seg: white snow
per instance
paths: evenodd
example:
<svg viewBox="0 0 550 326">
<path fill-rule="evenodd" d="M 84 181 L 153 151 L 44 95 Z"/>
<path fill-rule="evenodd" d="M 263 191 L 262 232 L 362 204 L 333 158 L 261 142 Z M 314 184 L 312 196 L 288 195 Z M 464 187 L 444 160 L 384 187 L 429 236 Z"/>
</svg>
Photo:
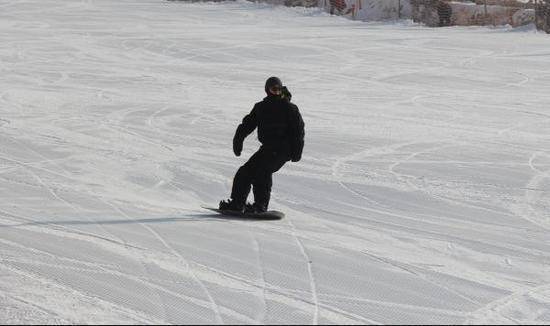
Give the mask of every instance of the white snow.
<svg viewBox="0 0 550 326">
<path fill-rule="evenodd" d="M 318 9 L 283 8 L 240 1 L 225 3 L 188 3 L 151 0 L 0 0 L 0 311 L 0 323 L 362 323 L 550 323 L 550 56 L 548 35 L 529 30 L 516 31 L 506 28 L 427 28 L 409 23 L 362 23 L 324 14 Z M 291 90 L 306 122 L 306 145 L 302 162 L 288 164 L 275 177 L 271 207 L 287 213 L 282 221 L 244 221 L 220 218 L 199 207 L 228 197 L 234 172 L 259 145 L 252 135 L 247 140 L 242 158 L 233 157 L 230 140 L 239 121 L 263 95 L 263 83 L 268 76 L 279 75 Z"/>
</svg>

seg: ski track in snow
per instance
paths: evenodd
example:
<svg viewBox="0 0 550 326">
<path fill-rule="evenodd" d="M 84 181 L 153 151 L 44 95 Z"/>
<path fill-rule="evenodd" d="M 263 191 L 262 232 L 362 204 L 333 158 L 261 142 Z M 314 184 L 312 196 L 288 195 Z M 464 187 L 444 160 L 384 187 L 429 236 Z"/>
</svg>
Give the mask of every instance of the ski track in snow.
<svg viewBox="0 0 550 326">
<path fill-rule="evenodd" d="M 319 323 L 319 301 L 317 293 L 317 288 L 313 271 L 312 266 L 312 262 L 311 258 L 308 254 L 304 245 L 300 239 L 296 235 L 297 230 L 293 223 L 291 218 L 288 218 L 287 221 L 293 231 L 292 234 L 296 242 L 303 257 L 308 270 L 308 274 L 312 298 L 315 308 L 313 315 L 312 324 L 315 325 Z"/>
<path fill-rule="evenodd" d="M 362 23 L 328 15 L 316 9 L 284 8 L 247 2 L 203 3 L 146 0 L 28 1 L 3 0 L 0 4 L 0 233 L 0 323 L 385 324 L 411 324 L 550 323 L 550 156 L 549 73 L 546 35 L 532 31 L 512 32 L 505 28 L 428 28 L 408 23 Z M 263 83 L 269 75 L 280 76 L 289 87 L 306 121 L 306 145 L 302 162 L 287 164 L 275 177 L 271 206 L 287 213 L 283 221 L 243 221 L 213 215 L 199 208 L 202 203 L 215 203 L 229 195 L 233 174 L 258 145 L 251 134 L 240 159 L 233 156 L 230 142 L 237 124 L 263 96 Z"/>
</svg>

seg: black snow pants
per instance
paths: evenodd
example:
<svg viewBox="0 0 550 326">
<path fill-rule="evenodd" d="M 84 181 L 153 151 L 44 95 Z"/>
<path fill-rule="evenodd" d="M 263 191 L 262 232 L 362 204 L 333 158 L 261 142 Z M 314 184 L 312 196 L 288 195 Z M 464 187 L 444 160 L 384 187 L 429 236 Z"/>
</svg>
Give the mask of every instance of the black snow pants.
<svg viewBox="0 0 550 326">
<path fill-rule="evenodd" d="M 244 165 L 239 168 L 234 178 L 232 190 L 231 199 L 239 203 L 245 204 L 252 186 L 254 196 L 255 204 L 260 205 L 267 209 L 269 204 L 272 185 L 272 174 L 278 171 L 286 162 L 290 160 L 290 154 L 286 151 L 279 151 L 266 148 L 263 145 Z"/>
</svg>

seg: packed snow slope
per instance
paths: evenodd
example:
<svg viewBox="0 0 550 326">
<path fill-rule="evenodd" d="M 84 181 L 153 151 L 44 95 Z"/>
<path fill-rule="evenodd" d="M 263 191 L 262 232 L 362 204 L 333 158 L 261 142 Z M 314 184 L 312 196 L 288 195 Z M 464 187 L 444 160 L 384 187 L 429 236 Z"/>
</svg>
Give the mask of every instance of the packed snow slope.
<svg viewBox="0 0 550 326">
<path fill-rule="evenodd" d="M 282 8 L 242 2 L 196 4 L 150 0 L 0 0 L 0 305 L 0 323 L 363 323 L 550 323 L 550 38 L 530 30 L 471 28 L 431 29 L 409 24 L 365 24 L 311 10 Z M 263 81 L 273 74 L 281 77 L 291 90 L 306 122 L 306 146 L 302 162 L 288 164 L 275 176 L 272 207 L 288 214 L 282 221 L 256 221 L 222 218 L 199 207 L 228 197 L 234 172 L 259 145 L 254 136 L 248 137 L 242 158 L 232 156 L 232 135 L 241 118 L 263 97 Z"/>
</svg>

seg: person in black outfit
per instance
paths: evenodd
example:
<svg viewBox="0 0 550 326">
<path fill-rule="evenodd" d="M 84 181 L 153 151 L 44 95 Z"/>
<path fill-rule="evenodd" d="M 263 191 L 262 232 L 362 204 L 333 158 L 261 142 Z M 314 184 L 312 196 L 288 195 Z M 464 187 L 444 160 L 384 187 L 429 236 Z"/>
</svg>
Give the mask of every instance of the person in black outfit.
<svg viewBox="0 0 550 326">
<path fill-rule="evenodd" d="M 266 81 L 265 88 L 267 95 L 261 102 L 256 103 L 251 112 L 243 118 L 242 123 L 238 126 L 233 141 L 233 151 L 236 156 L 240 156 L 245 138 L 257 128 L 258 136 L 261 146 L 257 152 L 242 166 L 238 170 L 234 178 L 230 200 L 220 202 L 219 209 L 228 210 L 254 212 L 266 212 L 269 204 L 272 185 L 272 174 L 278 171 L 288 161 L 298 162 L 301 158 L 304 144 L 304 123 L 297 106 L 290 102 L 291 94 L 278 77 L 271 77 Z M 245 204 L 252 186 L 254 201 L 253 205 Z"/>
</svg>

